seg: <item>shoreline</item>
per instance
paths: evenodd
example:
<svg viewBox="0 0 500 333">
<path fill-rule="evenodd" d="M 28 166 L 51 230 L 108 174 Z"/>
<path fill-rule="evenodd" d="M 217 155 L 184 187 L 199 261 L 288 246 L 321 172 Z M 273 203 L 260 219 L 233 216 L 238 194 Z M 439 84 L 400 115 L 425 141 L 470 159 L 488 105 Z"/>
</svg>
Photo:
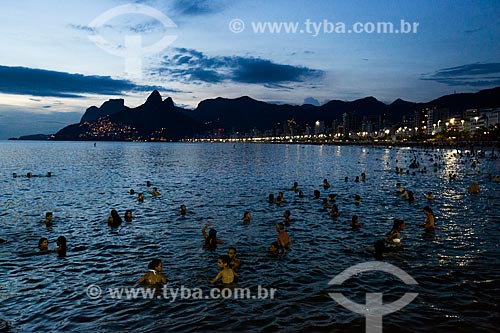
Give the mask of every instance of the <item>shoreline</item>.
<svg viewBox="0 0 500 333">
<path fill-rule="evenodd" d="M 251 138 L 247 139 L 193 139 L 173 141 L 158 141 L 154 140 L 144 141 L 120 140 L 30 140 L 14 139 L 0 140 L 1 141 L 14 141 L 31 142 L 35 141 L 52 142 L 128 142 L 139 143 L 143 142 L 148 143 L 233 143 L 252 143 L 275 144 L 319 145 L 340 146 L 355 146 L 378 147 L 410 147 L 433 148 L 473 148 L 474 150 L 481 149 L 500 149 L 500 140 L 492 141 L 455 141 L 451 142 L 441 141 L 426 142 L 412 141 L 379 142 L 365 141 L 330 141 L 310 140 L 306 141 L 290 140 L 269 140 L 261 139 L 257 140 Z"/>
</svg>

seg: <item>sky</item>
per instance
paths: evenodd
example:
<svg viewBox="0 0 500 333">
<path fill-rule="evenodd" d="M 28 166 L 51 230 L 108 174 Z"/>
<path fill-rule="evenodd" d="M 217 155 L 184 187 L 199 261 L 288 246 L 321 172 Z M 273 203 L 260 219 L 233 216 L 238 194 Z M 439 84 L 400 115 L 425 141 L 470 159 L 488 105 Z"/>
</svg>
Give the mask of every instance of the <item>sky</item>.
<svg viewBox="0 0 500 333">
<path fill-rule="evenodd" d="M 123 98 L 128 107 L 141 105 L 155 88 L 159 90 L 163 98 L 172 97 L 177 106 L 194 109 L 201 100 L 218 97 L 235 98 L 245 95 L 265 102 L 320 105 L 334 99 L 348 101 L 371 96 L 388 104 L 399 98 L 414 102 L 427 102 L 446 94 L 478 91 L 500 85 L 500 0 L 403 0 L 399 1 L 371 0 L 275 0 L 271 1 L 213 0 L 159 0 L 131 1 L 105 0 L 68 1 L 44 0 L 0 0 L 0 140 L 30 134 L 52 134 L 67 125 L 78 122 L 87 108 L 93 105 L 98 106 L 110 98 Z"/>
</svg>

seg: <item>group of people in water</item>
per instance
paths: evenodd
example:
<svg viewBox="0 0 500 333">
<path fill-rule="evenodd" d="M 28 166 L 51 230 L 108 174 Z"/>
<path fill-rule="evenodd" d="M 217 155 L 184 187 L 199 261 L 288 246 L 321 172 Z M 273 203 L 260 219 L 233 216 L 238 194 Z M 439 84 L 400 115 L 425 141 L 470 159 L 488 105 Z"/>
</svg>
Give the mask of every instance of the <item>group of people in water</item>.
<svg viewBox="0 0 500 333">
<path fill-rule="evenodd" d="M 375 258 L 381 260 L 384 253 L 398 251 L 402 246 L 402 234 L 406 225 L 404 220 L 395 217 L 391 230 L 385 235 L 385 239 L 376 240 L 373 251 Z M 219 269 L 218 274 L 208 281 L 215 283 L 220 280 L 224 284 L 233 283 L 239 276 L 237 271 L 240 266 L 240 262 L 236 255 L 236 248 L 232 245 L 228 250 L 227 254 L 223 254 L 218 257 L 217 265 Z M 276 239 L 270 242 L 268 249 L 269 253 L 273 255 L 285 254 L 292 243 L 291 237 L 286 229 L 291 225 L 291 213 L 288 208 L 283 214 L 283 222 L 275 223 Z M 338 194 L 330 192 L 331 185 L 326 177 L 320 185 L 328 196 L 322 198 L 320 189 L 315 189 L 312 194 L 312 199 L 320 201 L 323 209 L 331 218 L 337 218 L 341 216 L 337 202 Z M 143 283 L 151 285 L 162 284 L 169 282 L 163 273 L 163 262 L 156 258 L 149 263 L 147 272 L 137 280 L 138 285 Z M 217 237 L 217 230 L 209 223 L 202 227 L 201 232 L 204 239 L 204 249 L 215 251 L 218 245 L 224 242 Z M 435 229 L 435 216 L 431 206 L 435 195 L 429 191 L 426 196 L 428 203 L 422 210 L 425 216 L 424 223 L 417 225 L 430 233 Z M 112 209 L 106 221 L 109 227 L 118 228 L 125 221 L 132 222 L 132 210 L 126 210 L 122 218 L 117 211 Z M 416 199 L 414 193 L 405 189 L 400 183 L 396 183 L 398 196 L 413 203 Z M 157 188 L 152 186 L 151 182 L 147 181 L 146 185 L 153 190 L 137 193 L 137 200 L 143 203 L 146 194 L 150 193 L 154 197 L 160 197 L 161 195 Z M 279 192 L 277 196 L 272 193 L 268 195 L 268 202 L 279 206 L 286 202 L 284 192 Z M 66 253 L 66 239 L 63 235 L 57 238 L 57 246 L 53 251 L 63 257 Z M 38 247 L 41 253 L 49 253 L 49 240 L 43 237 L 39 241 Z M 353 230 L 359 230 L 361 226 L 358 214 L 353 214 L 349 220 Z M 298 198 L 305 198 L 304 192 L 300 189 L 297 180 L 290 189 L 295 193 Z M 467 190 L 470 194 L 478 194 L 480 190 L 478 181 L 474 180 Z M 52 225 L 53 216 L 52 212 L 47 212 L 43 222 L 48 226 Z M 247 209 L 241 219 L 246 224 L 251 223 L 252 215 Z M 354 183 L 366 182 L 366 175 L 363 171 L 360 176 L 354 176 Z M 361 197 L 357 193 L 350 198 L 355 205 L 361 205 Z M 188 211 L 185 204 L 181 204 L 178 215 L 186 215 Z M 409 168 L 419 168 L 420 164 L 415 158 Z M 407 174 L 400 167 L 396 166 L 396 174 Z M 423 173 L 427 172 L 425 167 L 417 172 Z M 136 195 L 135 190 L 131 189 L 129 194 Z M 349 183 L 349 177 L 345 177 L 344 181 Z M 439 167 L 436 161 L 435 168 Z M 50 171 L 47 176 L 51 176 Z M 18 176 L 14 173 L 14 177 Z"/>
<path fill-rule="evenodd" d="M 51 177 L 52 175 L 53 174 L 49 171 L 44 175 L 38 175 L 34 174 L 31 172 L 27 172 L 26 176 L 27 178 L 40 177 Z M 12 178 L 17 178 L 21 176 L 16 173 L 17 172 L 13 172 L 12 176 L 14 177 Z"/>
<path fill-rule="evenodd" d="M 373 255 L 378 260 L 382 260 L 384 253 L 396 252 L 402 249 L 402 233 L 405 229 L 406 225 L 405 221 L 399 218 L 394 218 L 392 227 L 383 239 L 377 240 L 374 244 Z M 241 263 L 235 258 L 236 248 L 230 247 L 228 253 L 219 256 L 217 264 L 220 271 L 210 282 L 214 283 L 221 280 L 223 284 L 233 283 L 238 277 L 237 269 Z M 291 213 L 288 209 L 283 212 L 284 221 L 275 224 L 277 238 L 269 244 L 268 252 L 273 255 L 286 253 L 292 242 L 286 228 L 291 226 Z M 321 199 L 323 210 L 327 211 L 330 217 L 337 218 L 341 215 L 337 203 L 338 194 L 329 192 L 326 198 L 321 198 L 321 191 L 317 189 L 312 192 L 312 200 Z M 430 206 L 434 199 L 434 194 L 429 190 L 424 198 L 429 202 L 422 210 L 425 217 L 423 223 L 417 225 L 428 234 L 433 234 L 435 227 L 435 218 L 434 211 Z M 210 250 L 215 250 L 219 244 L 224 242 L 217 237 L 217 230 L 213 228 L 208 229 L 213 225 L 209 223 L 202 227 L 201 231 L 205 240 L 204 247 Z M 161 273 L 161 261 L 154 259 L 148 267 L 150 271 L 138 280 L 137 283 L 158 281 L 165 278 Z M 413 191 L 406 191 L 400 183 L 396 183 L 397 195 L 410 203 L 416 201 Z M 279 206 L 286 202 L 284 193 L 280 191 L 276 197 L 272 192 L 268 197 L 268 202 Z M 358 215 L 352 214 L 350 221 L 353 230 L 359 230 L 361 226 Z M 300 190 L 298 182 L 294 182 L 290 190 L 296 193 L 298 198 L 305 198 L 304 192 Z M 479 181 L 475 180 L 468 189 L 469 193 L 475 194 L 479 193 Z M 246 210 L 241 219 L 245 224 L 250 223 L 252 218 L 251 212 Z M 355 176 L 354 182 L 366 182 L 366 175 L 364 171 L 360 176 Z M 361 197 L 357 193 L 351 197 L 355 205 L 361 205 Z M 323 190 L 327 191 L 332 187 L 325 177 L 322 184 Z M 415 157 L 410 168 L 418 168 L 420 164 Z M 186 208 L 183 204 L 180 211 L 183 216 L 186 212 Z M 408 174 L 401 172 L 401 168 L 397 167 L 396 174 Z M 426 173 L 426 167 L 417 172 Z M 348 182 L 349 178 L 345 176 L 344 181 Z"/>
</svg>

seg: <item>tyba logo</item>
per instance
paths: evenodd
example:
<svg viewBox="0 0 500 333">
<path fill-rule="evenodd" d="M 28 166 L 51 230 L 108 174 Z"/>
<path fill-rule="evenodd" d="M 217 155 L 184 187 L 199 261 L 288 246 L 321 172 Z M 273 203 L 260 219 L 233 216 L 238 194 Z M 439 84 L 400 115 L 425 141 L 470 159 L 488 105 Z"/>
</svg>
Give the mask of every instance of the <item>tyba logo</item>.
<svg viewBox="0 0 500 333">
<path fill-rule="evenodd" d="M 392 313 L 401 309 L 413 301 L 417 297 L 418 293 L 406 293 L 398 300 L 392 303 L 384 305 L 382 301 L 383 293 L 366 293 L 366 304 L 359 304 L 347 299 L 342 293 L 329 293 L 330 297 L 344 307 L 354 312 L 366 316 L 366 333 L 382 333 L 382 316 Z M 417 285 L 418 283 L 407 273 L 401 269 L 391 264 L 377 261 L 371 261 L 352 266 L 340 273 L 331 280 L 327 285 L 340 285 L 355 275 L 360 273 L 374 271 L 381 271 L 389 273 L 399 278 L 407 285 Z"/>
<path fill-rule="evenodd" d="M 125 59 L 125 71 L 126 75 L 131 76 L 140 77 L 142 73 L 142 56 L 160 52 L 177 39 L 176 35 L 165 35 L 158 41 L 152 45 L 146 46 L 142 46 L 142 36 L 138 34 L 125 35 L 124 47 L 113 45 L 99 34 L 95 35 L 88 35 L 88 38 L 95 43 L 98 47 L 111 54 L 121 57 Z M 91 22 L 88 27 L 95 32 L 98 28 L 103 26 L 111 20 L 119 16 L 126 15 L 143 15 L 151 17 L 161 22 L 164 28 L 177 28 L 176 24 L 169 18 L 157 9 L 147 6 L 139 4 L 128 4 L 115 7 L 101 14 Z"/>
</svg>

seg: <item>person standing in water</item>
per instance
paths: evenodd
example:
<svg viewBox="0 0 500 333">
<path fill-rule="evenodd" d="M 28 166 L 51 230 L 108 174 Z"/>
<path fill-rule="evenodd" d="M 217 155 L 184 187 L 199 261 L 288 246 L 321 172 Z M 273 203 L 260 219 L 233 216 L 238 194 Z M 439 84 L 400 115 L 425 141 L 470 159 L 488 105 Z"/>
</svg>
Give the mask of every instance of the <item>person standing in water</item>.
<svg viewBox="0 0 500 333">
<path fill-rule="evenodd" d="M 217 276 L 209 281 L 212 285 L 220 279 L 222 279 L 222 283 L 225 284 L 229 284 L 233 283 L 235 279 L 239 276 L 238 275 L 233 269 L 229 267 L 230 265 L 230 257 L 227 255 L 221 255 L 218 259 L 218 266 L 220 270 L 221 268 L 220 272 L 216 275 Z"/>
<path fill-rule="evenodd" d="M 162 261 L 159 259 L 152 259 L 148 266 L 148 272 L 143 275 L 136 283 L 137 284 L 145 283 L 149 285 L 151 285 L 166 284 L 168 281 L 164 275 L 162 273 Z"/>
<path fill-rule="evenodd" d="M 468 192 L 475 195 L 479 194 L 480 190 L 480 188 L 477 180 L 474 180 L 472 184 L 468 187 Z"/>
<path fill-rule="evenodd" d="M 429 206 L 425 206 L 423 209 L 423 211 L 426 217 L 425 219 L 425 223 L 424 224 L 420 224 L 419 227 L 425 228 L 426 231 L 429 231 L 434 230 L 435 226 L 435 217 L 433 211 Z"/>
</svg>

